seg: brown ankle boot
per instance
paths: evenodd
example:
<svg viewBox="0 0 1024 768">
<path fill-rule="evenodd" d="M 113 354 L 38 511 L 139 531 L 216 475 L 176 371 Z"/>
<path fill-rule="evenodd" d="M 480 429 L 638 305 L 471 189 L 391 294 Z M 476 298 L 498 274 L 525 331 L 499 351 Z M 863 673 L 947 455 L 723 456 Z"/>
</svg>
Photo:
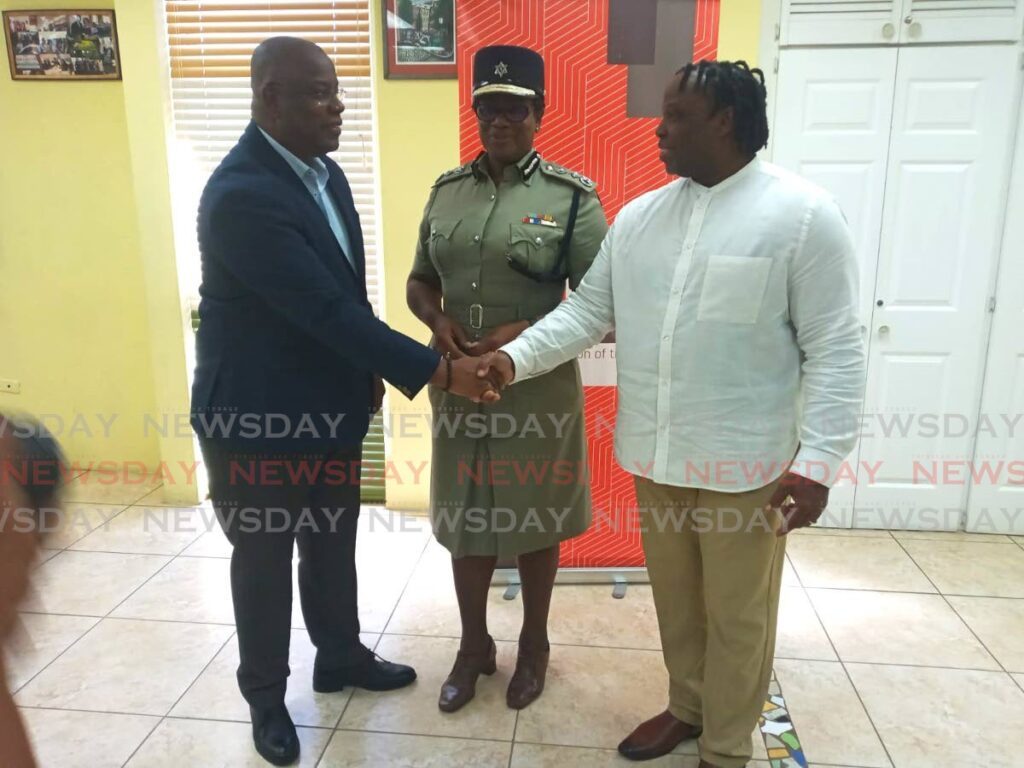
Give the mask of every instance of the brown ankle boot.
<svg viewBox="0 0 1024 768">
<path fill-rule="evenodd" d="M 484 653 L 478 654 L 459 651 L 451 673 L 442 685 L 438 705 L 441 711 L 450 713 L 459 710 L 475 696 L 476 682 L 479 674 L 492 675 L 496 670 L 496 647 L 492 638 L 489 638 L 489 649 Z"/>
<path fill-rule="evenodd" d="M 509 707 L 518 710 L 526 707 L 540 696 L 544 689 L 546 676 L 550 653 L 550 648 L 540 651 L 527 651 L 520 646 L 515 670 L 507 690 L 506 700 Z"/>
</svg>

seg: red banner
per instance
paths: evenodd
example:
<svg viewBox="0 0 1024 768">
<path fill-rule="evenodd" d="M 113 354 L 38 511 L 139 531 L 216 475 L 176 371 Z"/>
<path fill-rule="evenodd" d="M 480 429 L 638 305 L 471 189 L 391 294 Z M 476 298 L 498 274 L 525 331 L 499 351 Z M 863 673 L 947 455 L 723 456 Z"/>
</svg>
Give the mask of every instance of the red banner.
<svg viewBox="0 0 1024 768">
<path fill-rule="evenodd" d="M 654 131 L 659 118 L 628 116 L 629 64 L 609 64 L 609 44 L 614 0 L 458 0 L 456 32 L 460 98 L 460 148 L 463 163 L 472 160 L 481 150 L 471 99 L 473 54 L 483 46 L 497 44 L 526 46 L 543 54 L 546 72 L 546 111 L 536 147 L 544 157 L 594 179 L 610 222 L 626 202 L 669 181 L 656 149 Z M 589 458 L 595 521 L 588 533 L 562 544 L 562 567 L 605 567 L 642 566 L 644 562 L 637 522 L 632 478 L 613 460 L 612 435 L 617 398 L 614 382 L 614 345 L 602 345 L 589 352 L 583 366 Z M 693 28 L 692 49 L 686 39 L 686 55 L 677 66 L 704 58 L 713 59 L 717 53 L 719 0 L 692 0 L 687 9 Z"/>
</svg>

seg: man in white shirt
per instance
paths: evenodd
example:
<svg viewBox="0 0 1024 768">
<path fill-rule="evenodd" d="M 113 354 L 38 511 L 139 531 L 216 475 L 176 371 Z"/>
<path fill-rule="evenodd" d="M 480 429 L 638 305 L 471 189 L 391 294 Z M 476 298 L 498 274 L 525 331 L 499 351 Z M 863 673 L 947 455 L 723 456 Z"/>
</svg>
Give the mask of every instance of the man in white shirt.
<svg viewBox="0 0 1024 768">
<path fill-rule="evenodd" d="M 763 74 L 741 62 L 703 62 L 683 68 L 666 89 L 657 139 L 668 172 L 682 177 L 624 206 L 578 290 L 544 319 L 482 362 L 478 372 L 502 385 L 534 376 L 572 358 L 616 329 L 619 402 L 615 438 L 616 459 L 635 479 L 645 551 L 670 679 L 668 710 L 640 725 L 618 748 L 626 758 L 645 761 L 670 752 L 683 740 L 700 737 L 701 768 L 740 768 L 752 757 L 751 733 L 762 710 L 770 679 L 786 532 L 814 523 L 826 506 L 830 486 L 855 441 L 855 426 L 862 402 L 865 359 L 857 312 L 857 268 L 847 224 L 832 197 L 809 182 L 755 158 L 768 137 Z"/>
</svg>

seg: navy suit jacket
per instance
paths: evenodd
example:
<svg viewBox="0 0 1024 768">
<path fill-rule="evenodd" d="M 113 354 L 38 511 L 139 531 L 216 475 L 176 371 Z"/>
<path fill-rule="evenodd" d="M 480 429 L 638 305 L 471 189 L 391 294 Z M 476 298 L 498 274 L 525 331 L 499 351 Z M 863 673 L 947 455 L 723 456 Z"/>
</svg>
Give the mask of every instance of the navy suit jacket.
<svg viewBox="0 0 1024 768">
<path fill-rule="evenodd" d="M 427 383 L 441 358 L 437 352 L 395 331 L 376 318 L 367 299 L 363 239 L 349 184 L 337 164 L 323 156 L 330 175 L 328 188 L 338 207 L 351 242 L 356 270 L 345 257 L 323 213 L 298 176 L 261 134 L 253 122 L 209 179 L 199 204 L 198 231 L 202 270 L 191 422 L 201 439 L 223 439 L 256 450 L 295 451 L 358 445 L 365 437 L 371 415 L 374 372 L 411 397 Z"/>
</svg>

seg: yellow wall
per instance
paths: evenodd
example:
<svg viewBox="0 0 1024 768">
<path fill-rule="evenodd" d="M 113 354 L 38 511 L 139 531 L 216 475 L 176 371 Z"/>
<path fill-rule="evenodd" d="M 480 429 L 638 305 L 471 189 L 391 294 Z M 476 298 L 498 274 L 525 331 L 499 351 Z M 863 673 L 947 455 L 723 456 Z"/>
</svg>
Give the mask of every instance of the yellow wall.
<svg viewBox="0 0 1024 768">
<path fill-rule="evenodd" d="M 426 343 L 431 332 L 406 309 L 405 283 L 412 261 L 418 228 L 430 188 L 438 175 L 459 163 L 457 82 L 453 81 L 384 80 L 382 64 L 377 56 L 375 66 L 381 182 L 385 300 L 385 319 L 390 326 Z M 425 392 L 412 401 L 389 386 L 388 399 L 392 429 L 390 460 L 393 468 L 387 479 L 387 503 L 391 508 L 421 510 L 427 508 L 429 489 L 429 470 L 422 469 L 430 457 L 430 438 L 425 418 L 431 413 Z M 380 40 L 380 3 L 371 3 L 373 10 L 373 40 Z"/>
<path fill-rule="evenodd" d="M 152 11 L 143 0 L 122 0 L 117 5 L 125 81 L 67 82 L 12 81 L 8 75 L 5 42 L 0 56 L 0 229 L 0 378 L 21 380 L 21 395 L 0 394 L 0 410 L 47 414 L 50 426 L 64 425 L 60 439 L 70 459 L 81 462 L 141 462 L 152 468 L 162 459 L 192 461 L 191 440 L 177 440 L 177 447 L 142 429 L 143 415 L 184 407 L 184 401 L 167 395 L 175 378 L 183 394 L 184 360 L 179 348 L 167 354 L 168 342 L 181 313 L 165 299 L 175 284 L 154 292 L 153 283 L 174 266 L 171 241 L 158 223 L 170 215 L 160 196 L 160 168 L 166 177 L 166 151 L 137 137 L 150 129 L 151 116 L 140 118 L 140 112 L 160 105 L 162 99 L 144 50 L 155 48 Z M 0 0 L 0 10 L 62 7 L 59 0 Z M 108 432 L 102 424 L 116 416 Z"/>
<path fill-rule="evenodd" d="M 393 327 L 425 342 L 430 332 L 410 314 L 405 304 L 405 287 L 422 210 L 433 180 L 443 171 L 458 164 L 458 94 L 456 81 L 385 80 L 378 60 L 376 77 L 382 193 L 383 249 L 385 291 L 385 320 Z M 388 506 L 400 509 L 426 509 L 429 499 L 429 468 L 416 474 L 430 458 L 430 440 L 422 417 L 430 412 L 425 394 L 411 402 L 392 388 L 388 393 L 393 431 L 390 460 L 394 466 L 387 483 Z M 722 0 L 719 37 L 719 59 L 746 59 L 752 66 L 757 62 L 760 30 L 760 0 Z M 373 3 L 375 41 L 380 39 L 379 3 Z M 401 431 L 401 417 L 406 416 L 409 427 Z"/>
</svg>

